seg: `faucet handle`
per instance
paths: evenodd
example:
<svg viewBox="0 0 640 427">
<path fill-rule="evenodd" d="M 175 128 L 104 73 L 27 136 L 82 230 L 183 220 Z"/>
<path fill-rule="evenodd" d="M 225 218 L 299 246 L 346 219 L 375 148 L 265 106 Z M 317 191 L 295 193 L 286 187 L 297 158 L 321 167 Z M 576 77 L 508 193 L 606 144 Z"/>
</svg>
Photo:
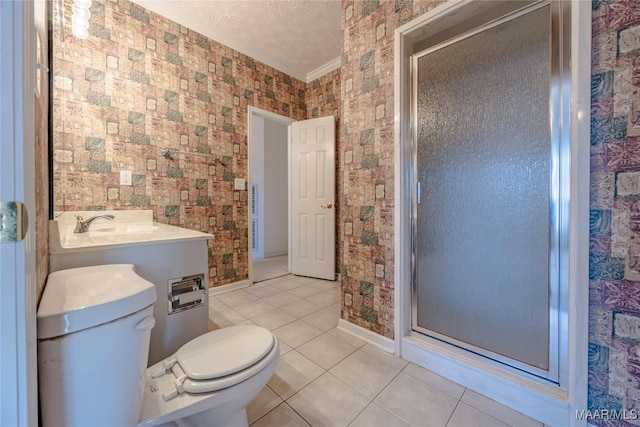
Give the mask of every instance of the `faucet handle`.
<svg viewBox="0 0 640 427">
<path fill-rule="evenodd" d="M 76 215 L 75 217 L 77 221 L 83 221 L 83 217 L 80 215 Z"/>
</svg>

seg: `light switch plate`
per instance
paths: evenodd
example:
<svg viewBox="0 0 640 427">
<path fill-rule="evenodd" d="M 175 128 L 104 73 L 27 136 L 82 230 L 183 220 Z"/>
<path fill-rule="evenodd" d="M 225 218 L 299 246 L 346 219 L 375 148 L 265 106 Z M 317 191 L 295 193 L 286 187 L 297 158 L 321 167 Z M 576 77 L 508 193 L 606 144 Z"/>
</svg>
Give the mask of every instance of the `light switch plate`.
<svg viewBox="0 0 640 427">
<path fill-rule="evenodd" d="M 234 181 L 234 189 L 237 190 L 245 190 L 246 188 L 246 186 L 245 179 L 241 178 L 235 178 Z"/>
<path fill-rule="evenodd" d="M 126 171 L 122 170 L 124 171 L 120 171 L 120 185 L 125 186 L 131 186 L 132 184 L 132 172 L 130 171 Z"/>
</svg>

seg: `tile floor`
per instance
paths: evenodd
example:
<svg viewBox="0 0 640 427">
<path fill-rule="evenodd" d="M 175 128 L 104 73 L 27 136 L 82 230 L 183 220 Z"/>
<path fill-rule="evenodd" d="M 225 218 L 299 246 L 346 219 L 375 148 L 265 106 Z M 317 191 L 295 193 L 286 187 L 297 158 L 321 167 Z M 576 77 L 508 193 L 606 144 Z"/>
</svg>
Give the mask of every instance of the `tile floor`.
<svg viewBox="0 0 640 427">
<path fill-rule="evenodd" d="M 253 259 L 253 276 L 255 282 L 259 282 L 273 278 L 280 277 L 288 274 L 288 255 L 283 255 L 285 256 L 272 257 L 260 259 Z"/>
<path fill-rule="evenodd" d="M 375 346 L 337 329 L 340 306 L 340 294 L 339 283 L 289 275 L 256 284 L 251 287 L 220 294 L 210 298 L 210 328 L 214 329 L 237 324 L 256 324 L 272 330 L 279 340 L 281 356 L 278 367 L 268 384 L 246 409 L 251 427 L 320 426 L 387 427 L 403 426 L 466 427 L 542 426 L 542 424 L 416 365 L 387 353 Z"/>
</svg>

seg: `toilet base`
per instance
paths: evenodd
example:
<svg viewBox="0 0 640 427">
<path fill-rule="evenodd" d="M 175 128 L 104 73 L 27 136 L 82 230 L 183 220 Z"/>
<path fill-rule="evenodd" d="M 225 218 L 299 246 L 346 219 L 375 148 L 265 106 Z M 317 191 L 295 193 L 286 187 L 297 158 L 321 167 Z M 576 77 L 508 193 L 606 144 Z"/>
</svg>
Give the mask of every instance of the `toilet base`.
<svg viewBox="0 0 640 427">
<path fill-rule="evenodd" d="M 210 427 L 248 427 L 248 421 L 245 409 L 237 410 L 224 414 L 220 414 L 219 407 L 211 410 L 196 414 L 190 417 L 174 421 L 157 426 L 160 427 L 201 427 L 205 426 Z"/>
<path fill-rule="evenodd" d="M 245 408 L 266 385 L 274 371 L 279 361 L 279 347 L 277 339 L 270 353 L 260 362 L 265 364 L 263 368 L 251 377 L 230 387 L 209 393 L 195 394 L 183 393 L 173 399 L 165 401 L 160 390 L 168 389 L 173 383 L 172 376 L 168 375 L 154 379 L 149 374 L 158 370 L 158 366 L 148 368 L 142 414 L 138 427 L 154 427 L 158 426 L 169 427 L 248 427 L 248 422 Z"/>
</svg>

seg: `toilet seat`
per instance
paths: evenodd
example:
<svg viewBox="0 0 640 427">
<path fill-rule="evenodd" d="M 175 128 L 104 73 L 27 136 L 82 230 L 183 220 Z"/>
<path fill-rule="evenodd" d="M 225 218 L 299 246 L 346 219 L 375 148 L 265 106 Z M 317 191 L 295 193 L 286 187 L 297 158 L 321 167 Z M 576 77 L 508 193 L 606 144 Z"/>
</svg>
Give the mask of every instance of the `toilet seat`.
<svg viewBox="0 0 640 427">
<path fill-rule="evenodd" d="M 244 409 L 253 398 L 264 386 L 270 378 L 278 363 L 279 357 L 279 347 L 277 338 L 275 338 L 273 347 L 268 354 L 254 365 L 239 373 L 230 375 L 238 377 L 234 385 L 222 388 L 216 391 L 205 393 L 198 393 L 184 392 L 169 400 L 163 399 L 163 391 L 170 389 L 176 378 L 171 369 L 168 374 L 157 378 L 152 377 L 152 373 L 158 371 L 163 362 L 159 362 L 148 368 L 146 374 L 143 403 L 143 407 L 139 420 L 138 427 L 166 426 L 177 420 L 189 419 L 193 416 L 198 416 L 206 412 L 213 412 L 212 417 L 219 422 L 204 422 L 200 419 L 184 425 L 225 425 L 224 420 L 228 419 L 229 414 L 240 410 L 244 415 Z M 226 425 L 237 425 L 240 423 L 226 423 Z"/>
<path fill-rule="evenodd" d="M 267 330 L 258 326 L 240 325 L 213 331 L 196 338 L 183 346 L 171 357 L 162 362 L 163 370 L 152 374 L 155 379 L 170 370 L 175 377 L 172 386 L 162 392 L 165 400 L 169 400 L 184 392 L 197 394 L 211 392 L 232 386 L 256 374 L 262 367 L 259 362 L 272 351 L 275 344 L 275 337 Z"/>
<path fill-rule="evenodd" d="M 235 373 L 254 364 L 265 356 L 272 349 L 274 341 L 273 334 L 264 328 L 246 325 L 241 325 L 221 329 L 202 335 L 185 344 L 176 352 L 174 356 L 188 377 L 195 380 L 215 379 Z"/>
</svg>

